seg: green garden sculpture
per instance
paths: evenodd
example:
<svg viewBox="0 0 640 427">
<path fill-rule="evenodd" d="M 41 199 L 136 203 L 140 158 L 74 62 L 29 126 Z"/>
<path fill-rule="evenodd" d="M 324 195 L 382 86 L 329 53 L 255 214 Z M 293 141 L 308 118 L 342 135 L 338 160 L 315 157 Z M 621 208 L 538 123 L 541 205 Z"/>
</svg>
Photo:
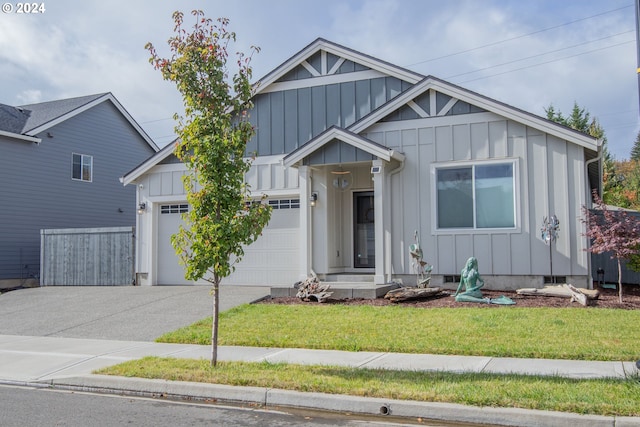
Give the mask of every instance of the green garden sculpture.
<svg viewBox="0 0 640 427">
<path fill-rule="evenodd" d="M 454 295 L 456 301 L 461 302 L 471 302 L 491 304 L 512 305 L 516 303 L 509 298 L 504 296 L 492 299 L 483 296 L 480 290 L 484 285 L 484 281 L 480 276 L 478 269 L 478 260 L 474 257 L 470 257 L 467 261 L 465 266 L 461 271 L 461 278 L 456 292 Z M 463 288 L 463 286 L 465 291 L 461 292 Z"/>
</svg>

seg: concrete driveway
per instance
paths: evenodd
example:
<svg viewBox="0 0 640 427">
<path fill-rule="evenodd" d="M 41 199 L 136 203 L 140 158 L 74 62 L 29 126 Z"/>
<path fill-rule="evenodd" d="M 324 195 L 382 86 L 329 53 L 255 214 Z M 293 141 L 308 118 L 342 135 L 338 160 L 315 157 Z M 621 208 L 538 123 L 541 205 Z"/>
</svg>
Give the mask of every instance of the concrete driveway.
<svg viewBox="0 0 640 427">
<path fill-rule="evenodd" d="M 212 299 L 209 286 L 152 286 L 92 287 L 62 287 L 56 286 L 16 290 L 0 295 L 0 335 L 17 335 L 137 341 L 152 341 L 162 334 L 190 324 L 212 314 Z M 231 286 L 222 286 L 220 292 L 220 310 L 224 311 L 241 304 L 255 301 L 269 294 L 269 287 Z"/>
</svg>

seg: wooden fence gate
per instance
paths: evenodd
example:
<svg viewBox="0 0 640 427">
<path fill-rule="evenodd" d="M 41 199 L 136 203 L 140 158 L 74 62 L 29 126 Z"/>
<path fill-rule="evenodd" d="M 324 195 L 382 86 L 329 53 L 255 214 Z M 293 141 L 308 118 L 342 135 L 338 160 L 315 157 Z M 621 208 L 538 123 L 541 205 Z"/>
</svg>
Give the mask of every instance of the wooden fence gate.
<svg viewBox="0 0 640 427">
<path fill-rule="evenodd" d="M 106 286 L 129 285 L 134 284 L 134 237 L 134 227 L 115 227 L 111 228 L 53 229 L 41 229 L 41 269 L 40 286 Z"/>
</svg>

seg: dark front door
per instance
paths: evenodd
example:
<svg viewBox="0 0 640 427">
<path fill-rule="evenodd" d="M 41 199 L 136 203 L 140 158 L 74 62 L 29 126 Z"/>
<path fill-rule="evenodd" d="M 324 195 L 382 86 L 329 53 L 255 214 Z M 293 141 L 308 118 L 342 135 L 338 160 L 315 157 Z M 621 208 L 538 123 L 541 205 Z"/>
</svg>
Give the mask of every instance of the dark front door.
<svg viewBox="0 0 640 427">
<path fill-rule="evenodd" d="M 375 238 L 374 215 L 374 192 L 356 192 L 353 197 L 354 215 L 354 268 L 375 268 Z"/>
</svg>

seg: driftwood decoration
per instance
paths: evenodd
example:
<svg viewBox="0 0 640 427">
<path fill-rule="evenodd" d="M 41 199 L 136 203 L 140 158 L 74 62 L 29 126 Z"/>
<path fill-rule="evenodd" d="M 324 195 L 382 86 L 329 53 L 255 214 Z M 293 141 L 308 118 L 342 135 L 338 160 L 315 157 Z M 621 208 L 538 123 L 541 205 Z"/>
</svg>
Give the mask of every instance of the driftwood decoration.
<svg viewBox="0 0 640 427">
<path fill-rule="evenodd" d="M 304 301 L 311 301 L 324 302 L 334 293 L 329 291 L 330 287 L 329 285 L 320 283 L 317 277 L 310 277 L 305 280 L 295 284 L 294 287 L 298 290 L 296 296 L 297 297 Z"/>
<path fill-rule="evenodd" d="M 543 288 L 523 288 L 516 291 L 518 295 L 541 296 L 559 297 L 566 298 L 570 298 L 572 302 L 575 301 L 580 303 L 581 305 L 586 306 L 589 304 L 589 300 L 596 299 L 599 297 L 599 290 L 591 290 L 583 288 L 577 288 L 570 284 L 563 284 L 565 285 L 550 286 L 546 286 Z"/>
<path fill-rule="evenodd" d="M 442 292 L 442 289 L 439 287 L 423 288 L 404 287 L 392 290 L 387 293 L 384 298 L 389 300 L 392 302 L 396 302 L 420 299 L 424 299 L 436 296 Z"/>
</svg>

